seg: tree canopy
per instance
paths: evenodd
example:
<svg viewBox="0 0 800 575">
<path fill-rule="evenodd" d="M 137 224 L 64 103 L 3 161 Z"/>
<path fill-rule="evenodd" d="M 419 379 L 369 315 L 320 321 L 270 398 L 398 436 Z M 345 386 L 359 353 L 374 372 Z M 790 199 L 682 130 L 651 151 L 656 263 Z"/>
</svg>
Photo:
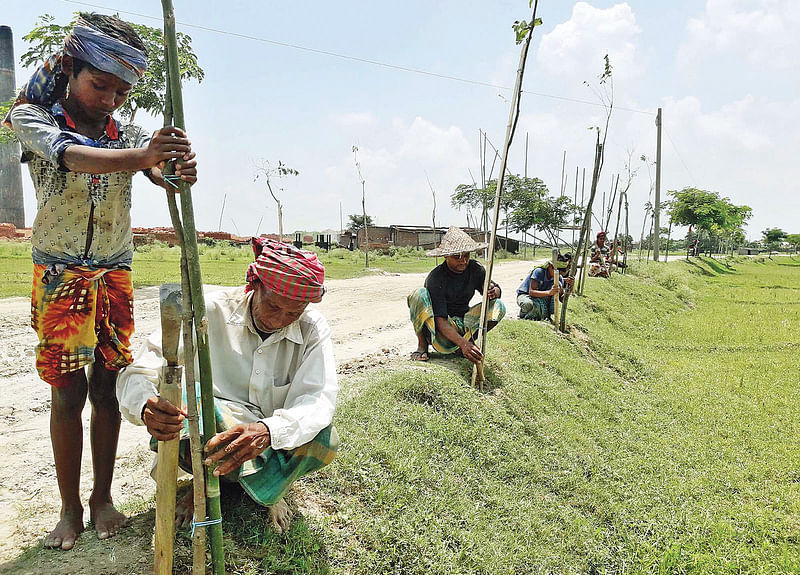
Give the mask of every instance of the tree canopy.
<svg viewBox="0 0 800 575">
<path fill-rule="evenodd" d="M 742 231 L 745 224 L 752 215 L 752 209 L 747 205 L 738 206 L 731 203 L 729 199 L 721 196 L 715 192 L 688 187 L 681 190 L 668 192 L 673 198 L 669 211 L 671 219 L 675 224 L 695 227 L 698 230 L 703 230 L 709 234 L 732 238 Z"/>
<path fill-rule="evenodd" d="M 346 229 L 351 232 L 354 233 L 363 228 L 365 219 L 364 215 L 360 214 L 351 214 L 348 216 L 349 220 L 348 225 Z M 370 227 L 375 225 L 372 217 L 367 214 L 366 217 L 366 225 Z"/>
<path fill-rule="evenodd" d="M 142 40 L 148 51 L 147 69 L 143 77 L 132 89 L 126 101 L 118 110 L 123 118 L 133 121 L 138 110 L 142 109 L 154 115 L 159 115 L 163 112 L 166 92 L 163 29 L 130 23 Z M 55 18 L 48 14 L 40 16 L 34 28 L 22 38 L 31 45 L 28 50 L 20 56 L 20 62 L 24 67 L 38 66 L 48 57 L 62 48 L 64 39 L 73 27 L 78 15 L 76 11 L 70 24 L 63 26 L 55 23 Z M 192 39 L 188 35 L 178 32 L 177 37 L 180 71 L 182 80 L 194 79 L 201 83 L 204 77 L 204 72 L 198 64 L 196 55 L 191 46 Z"/>
</svg>

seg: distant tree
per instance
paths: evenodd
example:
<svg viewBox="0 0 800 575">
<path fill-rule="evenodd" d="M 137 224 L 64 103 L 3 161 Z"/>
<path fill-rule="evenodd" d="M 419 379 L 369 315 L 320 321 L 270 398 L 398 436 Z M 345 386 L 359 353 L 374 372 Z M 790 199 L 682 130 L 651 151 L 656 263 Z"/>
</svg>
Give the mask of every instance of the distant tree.
<svg viewBox="0 0 800 575">
<path fill-rule="evenodd" d="M 781 243 L 787 238 L 787 233 L 779 228 L 768 228 L 762 232 L 762 240 L 768 251 L 769 255 L 780 248 Z"/>
<path fill-rule="evenodd" d="M 528 178 L 516 176 L 509 176 L 509 189 L 514 199 L 512 211 L 506 220 L 514 231 L 521 232 L 527 232 L 532 229 L 540 232 L 545 235 L 553 246 L 557 246 L 560 228 L 570 223 L 570 218 L 577 208 L 567 196 L 553 197 L 549 195 L 548 189 L 542 180 L 535 178 Z"/>
<path fill-rule="evenodd" d="M 722 197 L 716 192 L 707 191 L 689 187 L 679 191 L 668 192 L 673 198 L 670 209 L 670 216 L 675 224 L 693 227 L 700 233 L 702 230 L 709 239 L 729 237 L 741 230 L 752 214 L 752 209 L 748 206 L 737 206 L 731 203 L 728 198 Z M 713 241 L 707 245 L 713 245 Z"/>
<path fill-rule="evenodd" d="M 352 233 L 356 233 L 364 227 L 365 216 L 366 217 L 366 225 L 370 227 L 375 226 L 373 219 L 370 215 L 355 214 L 351 214 L 348 216 L 349 220 L 348 225 L 346 229 Z"/>
<path fill-rule="evenodd" d="M 119 109 L 120 116 L 133 122 L 137 111 L 142 109 L 154 115 L 159 115 L 163 112 L 166 94 L 163 29 L 130 23 L 143 42 L 148 50 L 148 66 L 143 78 L 133 87 L 126 101 Z M 80 13 L 76 12 L 68 25 L 64 26 L 55 23 L 55 18 L 48 14 L 40 16 L 35 26 L 23 39 L 30 44 L 29 49 L 19 58 L 23 67 L 32 67 L 41 65 L 49 56 L 62 48 L 65 38 L 71 31 Z M 196 55 L 193 50 L 191 36 L 178 32 L 177 37 L 180 73 L 182 80 L 196 79 L 200 83 L 204 77 L 204 72 L 198 64 Z"/>
<path fill-rule="evenodd" d="M 467 208 L 483 208 L 483 206 L 493 201 L 494 195 L 494 189 L 490 192 L 488 188 L 486 189 L 479 188 L 474 182 L 470 184 L 459 184 L 451 196 L 451 206 L 456 209 Z"/>
<path fill-rule="evenodd" d="M 784 240 L 794 249 L 796 254 L 800 249 L 800 234 L 788 234 Z"/>
<path fill-rule="evenodd" d="M 279 229 L 279 237 L 283 239 L 283 218 L 282 203 L 275 193 L 271 185 L 273 179 L 299 175 L 299 171 L 288 167 L 279 160 L 277 166 L 273 166 L 266 160 L 262 160 L 260 164 L 256 169 L 255 181 L 260 178 L 264 179 L 269 192 L 272 198 L 277 203 L 277 210 Z"/>
</svg>

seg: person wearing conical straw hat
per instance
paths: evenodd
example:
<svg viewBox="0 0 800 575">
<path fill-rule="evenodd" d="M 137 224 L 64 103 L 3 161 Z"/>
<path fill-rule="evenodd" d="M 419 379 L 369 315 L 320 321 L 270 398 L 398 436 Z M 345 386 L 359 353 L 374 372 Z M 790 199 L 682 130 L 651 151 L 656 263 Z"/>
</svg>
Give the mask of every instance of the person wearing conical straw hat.
<svg viewBox="0 0 800 575">
<path fill-rule="evenodd" d="M 559 276 L 559 287 L 554 284 L 555 269 L 559 270 L 561 274 L 566 274 L 571 260 L 571 254 L 559 254 L 558 259 L 554 262 L 550 260 L 532 270 L 519 287 L 517 291 L 517 302 L 520 308 L 519 318 L 530 320 L 549 320 L 554 312 L 554 296 L 558 295 L 559 299 L 563 299 L 566 287 L 571 287 L 574 278 Z"/>
<path fill-rule="evenodd" d="M 486 271 L 480 263 L 470 257 L 472 252 L 485 248 L 487 244 L 476 242 L 462 230 L 453 225 L 443 237 L 440 246 L 426 253 L 430 257 L 444 257 L 444 262 L 432 270 L 426 278 L 425 287 L 419 288 L 408 296 L 410 316 L 418 342 L 418 347 L 411 355 L 412 360 L 427 361 L 429 346 L 439 353 L 446 354 L 460 353 L 475 364 L 482 360 L 482 353 L 473 342 L 478 334 L 482 302 L 470 307 L 469 303 L 477 291 L 482 294 Z M 487 313 L 487 327 L 490 331 L 505 315 L 505 307 L 500 299 L 501 287 L 491 281 L 489 288 L 489 297 Z"/>
</svg>

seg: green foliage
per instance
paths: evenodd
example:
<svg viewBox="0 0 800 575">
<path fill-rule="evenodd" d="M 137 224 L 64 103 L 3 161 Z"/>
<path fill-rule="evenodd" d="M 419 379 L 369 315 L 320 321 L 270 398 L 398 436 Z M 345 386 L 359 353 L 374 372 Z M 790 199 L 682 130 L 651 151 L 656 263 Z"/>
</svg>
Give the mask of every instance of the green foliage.
<svg viewBox="0 0 800 575">
<path fill-rule="evenodd" d="M 789 234 L 785 236 L 785 241 L 797 252 L 800 248 L 800 234 Z"/>
<path fill-rule="evenodd" d="M 368 214 L 366 214 L 366 219 L 363 214 L 348 214 L 349 221 L 346 229 L 352 233 L 357 233 L 357 231 L 363 228 L 365 224 L 364 223 L 366 220 L 366 225 L 371 227 L 375 225 L 372 217 Z"/>
<path fill-rule="evenodd" d="M 163 113 L 165 98 L 166 84 L 163 29 L 130 23 L 140 37 L 148 51 L 148 66 L 144 75 L 131 91 L 126 101 L 119 109 L 121 116 L 132 121 L 140 108 L 154 115 L 159 115 Z M 55 23 L 55 18 L 48 14 L 40 16 L 35 27 L 22 38 L 31 45 L 20 57 L 21 64 L 26 67 L 38 66 L 52 54 L 62 50 L 64 39 L 71 30 L 79 14 L 75 12 L 69 25 L 63 26 Z M 202 81 L 205 73 L 198 64 L 196 55 L 193 50 L 191 36 L 178 32 L 177 36 L 179 63 L 181 79 Z"/>
<path fill-rule="evenodd" d="M 515 33 L 515 41 L 517 45 L 522 43 L 533 28 L 542 25 L 542 18 L 536 18 L 532 23 L 528 23 L 526 20 L 516 21 L 511 25 Z M 531 0 L 530 5 L 532 6 L 534 0 Z"/>
<path fill-rule="evenodd" d="M 744 234 L 743 227 L 752 215 L 752 209 L 747 205 L 737 206 L 731 203 L 728 198 L 722 197 L 716 192 L 707 191 L 688 187 L 681 190 L 668 192 L 673 197 L 669 212 L 671 220 L 676 224 L 695 227 L 699 231 L 704 231 L 710 238 L 719 237 L 740 243 L 744 240 Z"/>
<path fill-rule="evenodd" d="M 471 208 L 483 208 L 492 204 L 495 194 L 488 189 L 479 188 L 475 182 L 471 184 L 459 184 L 451 196 L 451 206 L 457 209 L 464 207 Z"/>
<path fill-rule="evenodd" d="M 558 228 L 568 224 L 571 216 L 575 213 L 576 207 L 567 196 L 555 197 L 550 196 L 546 185 L 539 178 L 529 178 L 512 175 L 507 177 L 504 197 L 507 193 L 512 210 L 507 219 L 512 229 L 518 232 L 528 231 L 532 229 L 541 231 L 550 237 L 551 243 L 555 244 L 558 236 Z"/>
<path fill-rule="evenodd" d="M 17 141 L 16 136 L 13 131 L 0 124 L 0 144 L 4 144 Z M 6 117 L 15 98 L 13 98 L 6 102 L 0 102 L 0 123 Z"/>
<path fill-rule="evenodd" d="M 763 242 L 768 251 L 771 252 L 779 249 L 782 242 L 786 239 L 787 235 L 781 228 L 768 228 L 762 232 Z"/>
</svg>

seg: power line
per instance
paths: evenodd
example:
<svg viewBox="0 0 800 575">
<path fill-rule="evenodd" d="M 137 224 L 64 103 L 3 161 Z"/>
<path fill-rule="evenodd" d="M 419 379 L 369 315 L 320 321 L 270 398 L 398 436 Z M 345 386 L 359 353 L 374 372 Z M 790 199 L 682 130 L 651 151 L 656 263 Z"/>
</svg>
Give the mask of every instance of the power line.
<svg viewBox="0 0 800 575">
<path fill-rule="evenodd" d="M 687 173 L 696 185 L 697 181 L 686 163 L 678 150 L 678 149 L 670 135 L 668 130 L 664 126 L 663 129 L 667 136 L 672 146 L 672 147 L 679 159 Z"/>
<path fill-rule="evenodd" d="M 273 40 L 269 39 L 180 21 L 176 21 L 176 24 L 189 28 L 265 43 L 273 45 L 346 60 L 417 74 L 469 84 L 503 90 L 511 90 L 511 87 L 441 73 L 369 59 L 301 45 Z M 162 18 L 149 15 L 76 0 L 61 0 L 62 2 L 136 16 L 151 20 L 162 21 Z M 600 107 L 605 107 L 602 103 L 564 96 L 544 93 L 527 90 L 523 90 L 523 93 L 545 98 Z M 615 106 L 618 110 L 648 115 L 654 115 L 651 111 Z"/>
</svg>

